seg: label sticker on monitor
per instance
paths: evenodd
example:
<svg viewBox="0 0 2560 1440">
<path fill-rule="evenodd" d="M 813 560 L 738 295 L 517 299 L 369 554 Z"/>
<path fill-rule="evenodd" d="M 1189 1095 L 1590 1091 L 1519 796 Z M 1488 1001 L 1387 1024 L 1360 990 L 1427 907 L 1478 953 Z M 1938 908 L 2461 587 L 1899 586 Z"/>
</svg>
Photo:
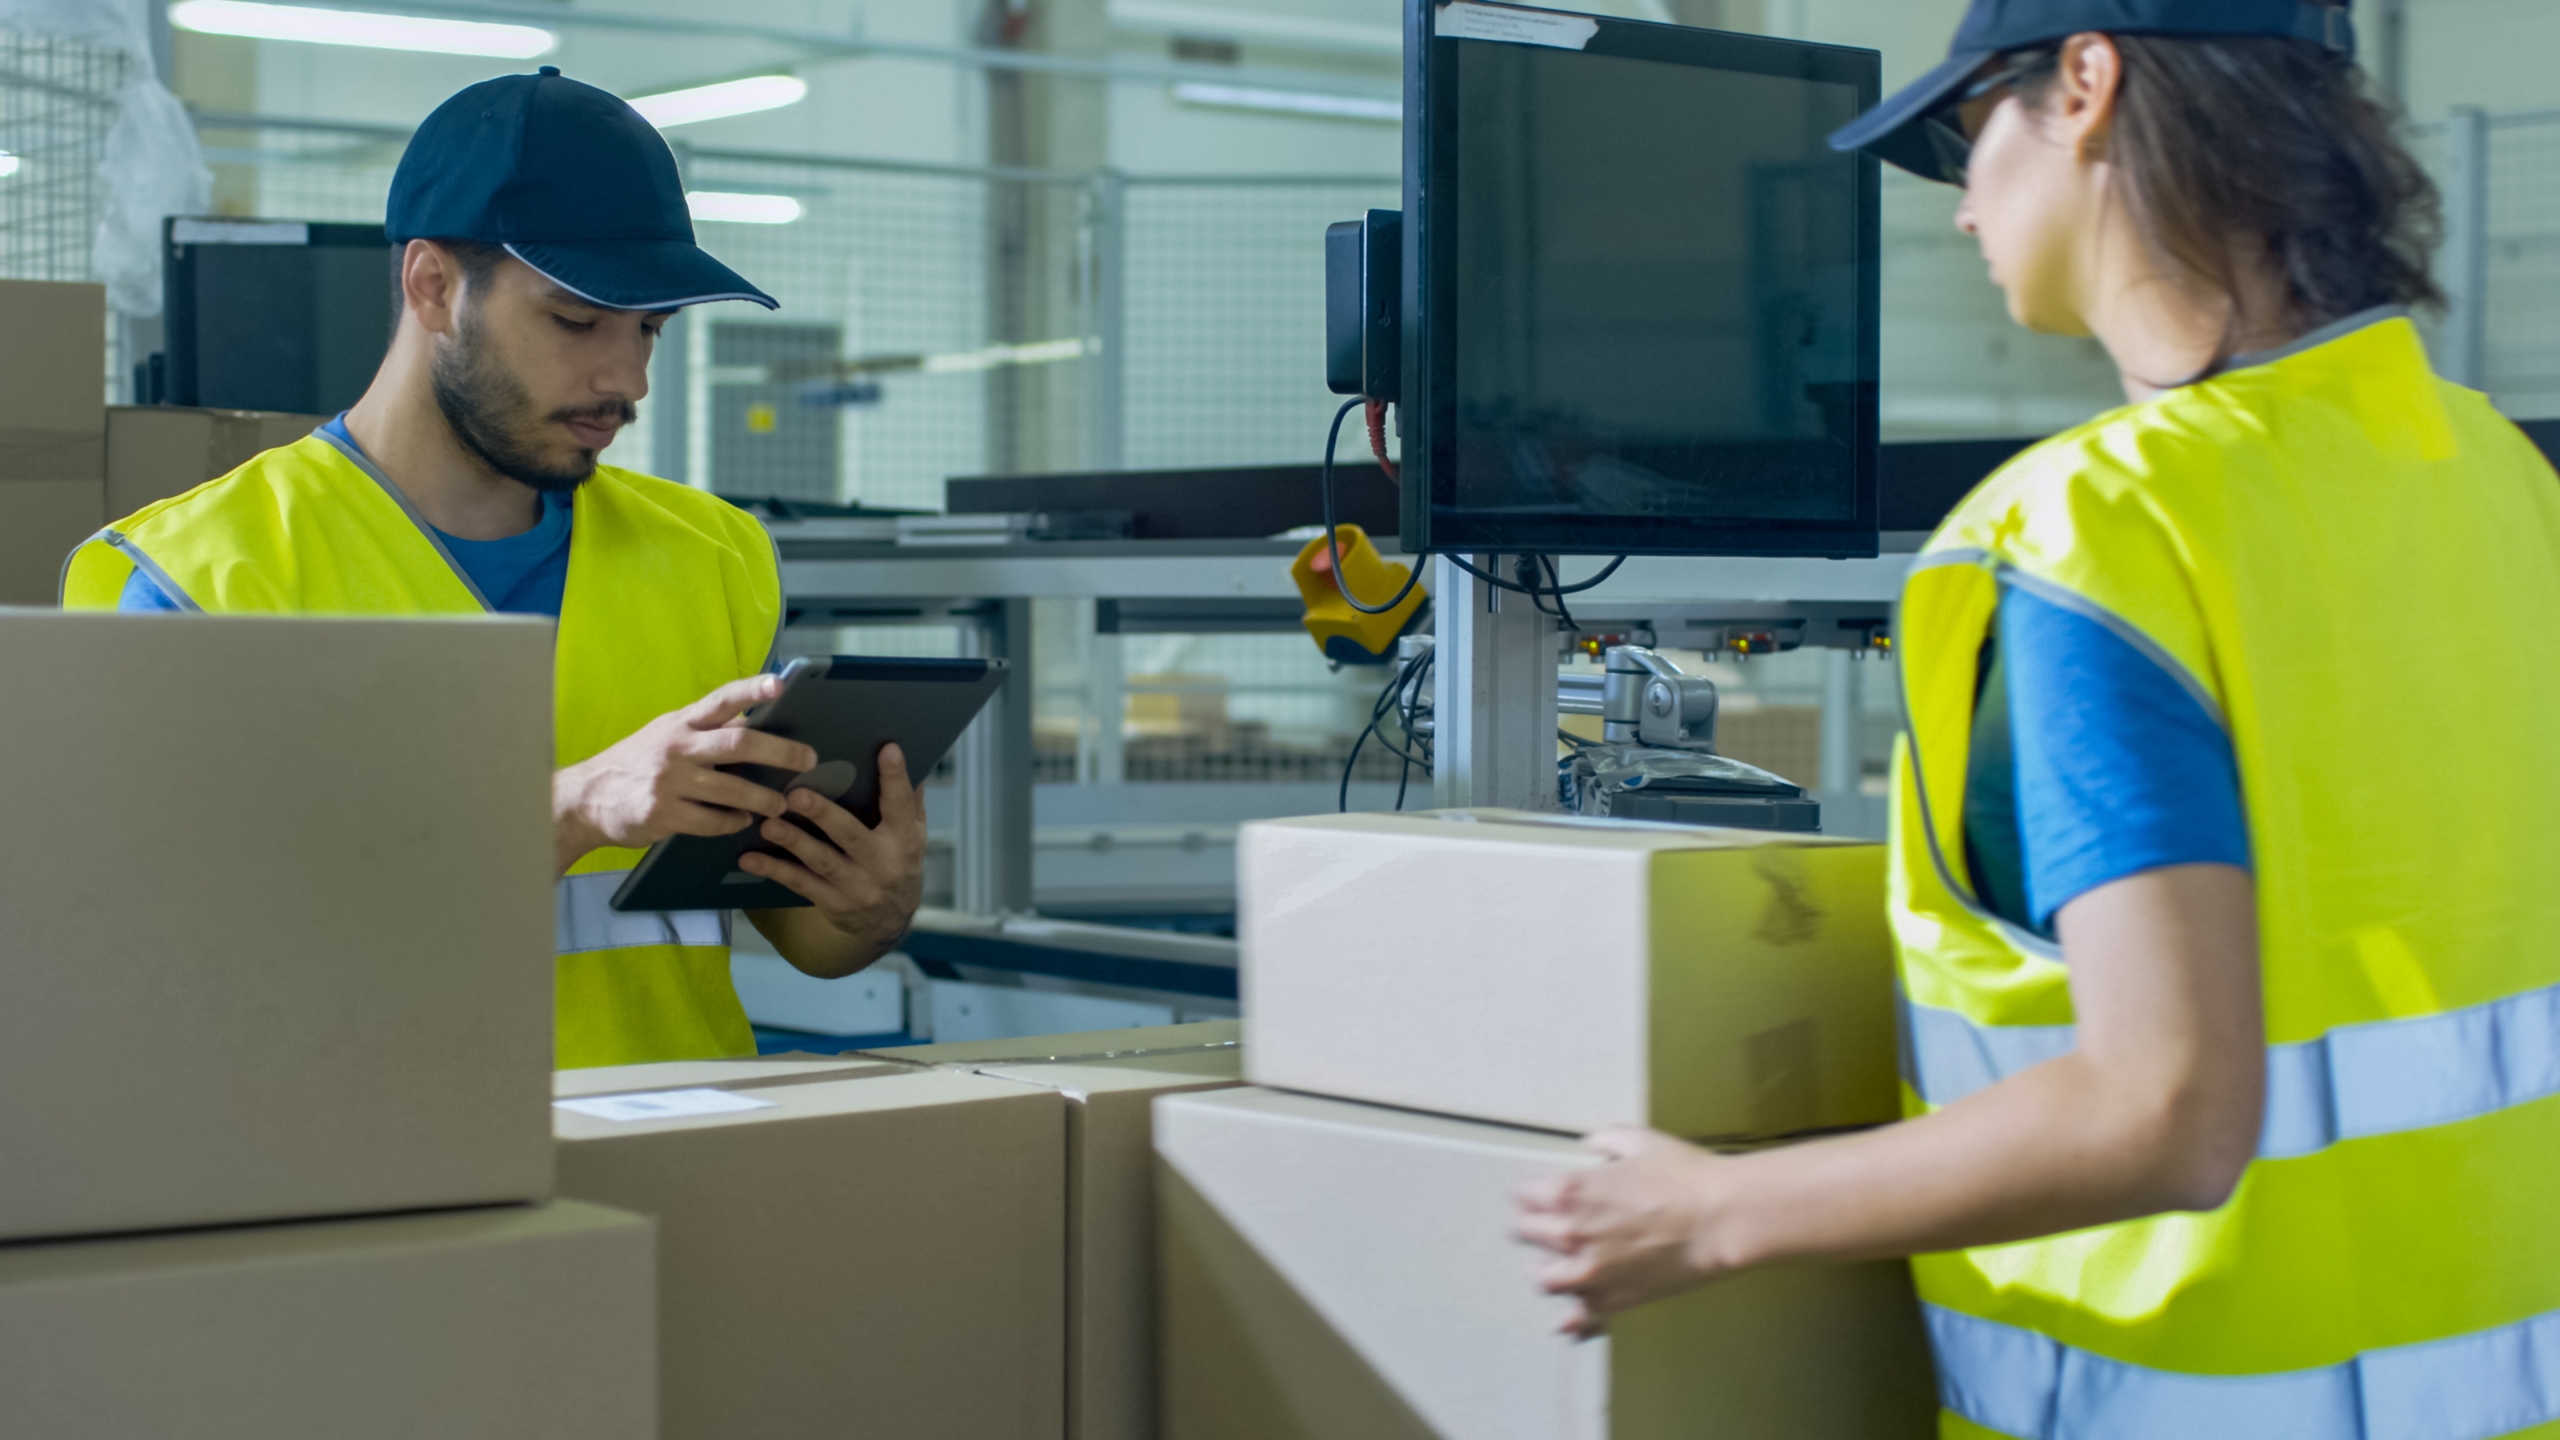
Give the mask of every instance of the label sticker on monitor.
<svg viewBox="0 0 2560 1440">
<path fill-rule="evenodd" d="M 555 1101 L 555 1108 L 620 1123 L 725 1113 L 773 1107 L 778 1103 L 711 1088 L 686 1089 Z"/>
<path fill-rule="evenodd" d="M 1440 37 L 1480 40 L 1583 50 L 1599 28 L 1596 20 L 1587 16 L 1473 3 L 1465 0 L 1440 6 L 1435 14 L 1434 35 Z"/>
</svg>

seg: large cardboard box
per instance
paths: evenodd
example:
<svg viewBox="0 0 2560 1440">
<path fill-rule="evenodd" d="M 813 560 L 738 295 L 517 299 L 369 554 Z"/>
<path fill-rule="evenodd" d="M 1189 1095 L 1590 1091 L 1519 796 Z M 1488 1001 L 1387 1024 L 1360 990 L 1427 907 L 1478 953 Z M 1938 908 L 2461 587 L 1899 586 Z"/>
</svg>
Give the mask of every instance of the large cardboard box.
<svg viewBox="0 0 2560 1440">
<path fill-rule="evenodd" d="M 1256 1083 L 1562 1132 L 1638 1121 L 1693 1138 L 1768 1137 L 1898 1118 L 1892 974 L 1880 844 L 1492 810 L 1327 816 L 1247 824 L 1239 837 L 1239 939 L 1248 1078 Z"/>
<path fill-rule="evenodd" d="M 1071 1440 L 1152 1440 L 1157 1434 L 1155 1218 L 1152 1102 L 1161 1095 L 1231 1087 L 1242 1082 L 1238 1021 L 1220 1021 L 1176 1026 L 910 1047 L 874 1052 L 913 1063 L 934 1064 L 1054 1091 L 1067 1101 L 1067 1434 Z"/>
<path fill-rule="evenodd" d="M 98 479 L 16 479 L 0 479 L 0 605 L 50 607 L 58 604 L 61 574 L 70 552 L 105 524 L 104 486 Z"/>
<path fill-rule="evenodd" d="M 549 809 L 551 626 L 523 618 L 352 620 L 0 611 L 0 953 L 0 1185 L 0 1240 L 542 1199 L 552 1186 L 548 1122 L 554 913 Z"/>
<path fill-rule="evenodd" d="M 1564 1137 L 1326 1099 L 1247 1089 L 1159 1100 L 1155 1138 L 1162 1161 L 1164 1440 L 1874 1440 L 1921 1440 L 1935 1433 L 1935 1394 L 1919 1309 L 1902 1262 L 1760 1270 L 1616 1318 L 1605 1338 L 1579 1343 L 1558 1333 L 1569 1302 L 1540 1293 L 1533 1280 L 1536 1253 L 1510 1240 L 1515 1192 L 1524 1184 L 1597 1159 Z"/>
<path fill-rule="evenodd" d="M 859 1070 L 752 1076 L 707 1085 L 698 1070 L 669 1066 L 666 1089 L 631 1089 L 645 1067 L 563 1072 L 564 1103 L 608 1102 L 602 1115 L 555 1110 L 562 1193 L 657 1217 L 660 1232 L 661 1422 L 666 1440 L 814 1440 L 851 1434 L 966 1440 L 1057 1440 L 1063 1430 L 1065 1110 L 1055 1092 L 964 1074 L 875 1061 Z"/>
<path fill-rule="evenodd" d="M 32 1440 L 283 1440 L 287 1437 L 364 1437 L 369 1440 L 643 1440 L 655 1437 L 651 1224 L 642 1218 L 569 1201 L 552 1204 L 0 1248 L 0 1434 Z"/>
<path fill-rule="evenodd" d="M 109 518 L 121 519 L 148 505 L 230 472 L 260 452 L 299 441 L 327 421 L 328 416 L 170 406 L 117 406 L 106 410 L 105 479 Z"/>
<path fill-rule="evenodd" d="M 103 476 L 106 309 L 102 284 L 0 280 L 0 485 L 15 481 L 102 480 Z"/>
</svg>

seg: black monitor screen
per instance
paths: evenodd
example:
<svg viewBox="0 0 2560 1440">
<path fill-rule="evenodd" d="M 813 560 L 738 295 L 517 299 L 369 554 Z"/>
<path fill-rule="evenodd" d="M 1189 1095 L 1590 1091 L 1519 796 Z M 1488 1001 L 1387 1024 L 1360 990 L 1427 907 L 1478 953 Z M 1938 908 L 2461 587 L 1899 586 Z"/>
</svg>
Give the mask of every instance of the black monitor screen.
<svg viewBox="0 0 2560 1440">
<path fill-rule="evenodd" d="M 169 403 L 330 415 L 353 404 L 376 375 L 391 336 L 396 302 L 392 253 L 381 225 L 180 217 L 168 219 L 165 280 Z"/>
<path fill-rule="evenodd" d="M 1874 552 L 1875 236 L 1873 161 L 1833 153 L 1825 139 L 1874 99 L 1872 54 L 1628 22 L 1601 21 L 1588 49 L 1444 38 L 1434 42 L 1435 195 L 1426 195 L 1426 345 L 1431 543 L 1497 549 L 1837 554 Z"/>
</svg>

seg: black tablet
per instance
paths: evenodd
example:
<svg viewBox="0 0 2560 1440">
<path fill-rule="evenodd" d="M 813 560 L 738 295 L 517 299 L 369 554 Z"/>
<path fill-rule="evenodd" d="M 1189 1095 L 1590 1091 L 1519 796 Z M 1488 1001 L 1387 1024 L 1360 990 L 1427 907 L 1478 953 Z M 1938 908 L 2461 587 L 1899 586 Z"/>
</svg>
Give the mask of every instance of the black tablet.
<svg viewBox="0 0 2560 1440">
<path fill-rule="evenodd" d="M 794 659 L 783 671 L 783 693 L 746 713 L 745 722 L 753 728 L 807 743 L 817 751 L 821 763 L 802 774 L 751 764 L 722 768 L 778 791 L 809 787 L 827 795 L 868 823 L 878 822 L 877 752 L 891 741 L 901 746 L 910 775 L 920 784 L 1006 677 L 1002 660 L 840 657 Z M 786 852 L 762 838 L 753 823 L 730 836 L 673 836 L 652 846 L 609 902 L 623 912 L 788 908 L 811 903 L 777 882 L 740 870 L 737 861 L 750 850 L 778 856 Z M 816 833 L 814 823 L 790 814 L 786 819 Z"/>
</svg>

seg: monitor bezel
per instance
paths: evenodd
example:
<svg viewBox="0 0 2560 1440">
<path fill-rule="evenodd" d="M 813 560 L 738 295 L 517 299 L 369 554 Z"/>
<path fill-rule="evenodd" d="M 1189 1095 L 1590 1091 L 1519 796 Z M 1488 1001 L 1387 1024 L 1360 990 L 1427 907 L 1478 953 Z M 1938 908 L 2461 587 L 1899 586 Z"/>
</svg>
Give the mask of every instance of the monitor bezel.
<svg viewBox="0 0 2560 1440">
<path fill-rule="evenodd" d="M 1455 323 L 1451 309 L 1432 303 L 1454 273 L 1458 89 L 1453 59 L 1457 45 L 1495 42 L 1440 39 L 1432 31 L 1439 0 L 1407 0 L 1405 17 L 1404 304 L 1403 400 L 1399 407 L 1404 456 L 1402 545 L 1409 552 L 1870 557 L 1879 553 L 1877 468 L 1880 266 L 1880 164 L 1870 153 L 1854 156 L 1859 176 L 1857 243 L 1862 313 L 1858 342 L 1861 383 L 1855 409 L 1861 428 L 1853 453 L 1854 512 L 1837 520 L 1492 513 L 1468 510 L 1455 502 Z M 1590 15 L 1597 28 L 1583 53 L 1854 85 L 1862 111 L 1878 103 L 1882 60 L 1877 51 Z"/>
</svg>

